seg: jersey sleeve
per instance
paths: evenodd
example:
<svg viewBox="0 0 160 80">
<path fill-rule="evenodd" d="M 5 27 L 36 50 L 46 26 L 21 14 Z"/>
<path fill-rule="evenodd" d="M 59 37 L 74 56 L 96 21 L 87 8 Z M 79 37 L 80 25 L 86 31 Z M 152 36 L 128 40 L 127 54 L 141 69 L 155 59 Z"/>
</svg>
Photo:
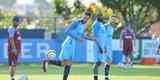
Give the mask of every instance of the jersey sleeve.
<svg viewBox="0 0 160 80">
<path fill-rule="evenodd" d="M 16 31 L 14 28 L 9 28 L 8 30 L 9 38 L 13 38 Z"/>
<path fill-rule="evenodd" d="M 96 21 L 95 21 L 92 26 L 92 33 L 94 37 L 96 37 L 99 29 L 97 28 L 99 27 L 96 27 L 100 25 L 96 25 L 99 23 Z"/>
<path fill-rule="evenodd" d="M 75 34 L 74 28 L 75 30 L 77 27 L 78 21 L 75 21 L 71 23 L 69 27 L 65 30 L 66 35 L 68 35 L 72 37 L 73 38 L 78 39 L 76 35 Z"/>
</svg>

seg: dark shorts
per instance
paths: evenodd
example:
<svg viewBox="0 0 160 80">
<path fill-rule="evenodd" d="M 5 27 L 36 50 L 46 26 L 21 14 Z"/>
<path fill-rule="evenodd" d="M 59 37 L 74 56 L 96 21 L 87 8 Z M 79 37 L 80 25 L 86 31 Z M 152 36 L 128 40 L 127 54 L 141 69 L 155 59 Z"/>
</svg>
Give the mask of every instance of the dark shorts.
<svg viewBox="0 0 160 80">
<path fill-rule="evenodd" d="M 133 51 L 133 48 L 131 47 L 125 47 L 123 50 L 124 55 L 127 56 L 131 55 Z"/>
<path fill-rule="evenodd" d="M 18 55 L 17 57 L 15 54 L 16 53 L 10 52 L 8 54 L 8 62 L 9 66 L 16 66 L 17 64 Z"/>
</svg>

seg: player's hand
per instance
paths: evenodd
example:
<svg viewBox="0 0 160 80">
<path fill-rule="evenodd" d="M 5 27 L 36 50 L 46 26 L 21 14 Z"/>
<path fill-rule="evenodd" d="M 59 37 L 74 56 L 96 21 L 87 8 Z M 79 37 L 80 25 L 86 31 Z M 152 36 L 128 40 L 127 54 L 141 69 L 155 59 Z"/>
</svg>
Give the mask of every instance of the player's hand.
<svg viewBox="0 0 160 80">
<path fill-rule="evenodd" d="M 90 39 L 95 42 L 97 40 L 93 37 Z"/>
<path fill-rule="evenodd" d="M 89 34 L 89 32 L 85 32 L 86 37 L 87 36 L 91 36 Z"/>
</svg>

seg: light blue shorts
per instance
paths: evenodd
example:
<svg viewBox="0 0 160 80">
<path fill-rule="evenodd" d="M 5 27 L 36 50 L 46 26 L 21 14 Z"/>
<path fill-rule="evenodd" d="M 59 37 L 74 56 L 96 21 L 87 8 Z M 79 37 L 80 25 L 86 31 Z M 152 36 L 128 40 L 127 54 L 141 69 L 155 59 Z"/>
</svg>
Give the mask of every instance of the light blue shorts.
<svg viewBox="0 0 160 80">
<path fill-rule="evenodd" d="M 95 51 L 94 54 L 94 61 L 97 62 L 105 62 L 112 61 L 112 50 L 107 50 L 107 53 L 103 54 L 100 53 L 97 47 L 94 47 Z"/>
<path fill-rule="evenodd" d="M 59 60 L 63 61 L 66 60 L 72 61 L 75 51 L 75 41 L 73 40 L 65 40 L 62 45 L 61 51 L 59 56 Z"/>
</svg>

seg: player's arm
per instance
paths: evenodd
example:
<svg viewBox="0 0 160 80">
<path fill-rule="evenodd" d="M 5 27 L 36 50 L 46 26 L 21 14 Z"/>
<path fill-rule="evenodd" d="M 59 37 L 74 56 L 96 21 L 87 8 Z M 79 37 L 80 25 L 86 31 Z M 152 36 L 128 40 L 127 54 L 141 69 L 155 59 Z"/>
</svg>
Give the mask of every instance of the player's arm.
<svg viewBox="0 0 160 80">
<path fill-rule="evenodd" d="M 133 41 L 132 39 L 133 45 L 134 51 L 135 51 L 136 39 L 136 37 L 134 31 L 132 31 L 133 33 Z"/>
<path fill-rule="evenodd" d="M 99 44 L 102 43 L 97 40 L 97 39 L 99 31 L 99 26 L 98 28 L 99 24 L 95 23 L 93 24 L 93 28 L 92 32 L 94 37 L 95 37 L 95 41 L 94 41 L 98 48 L 101 54 L 102 52 L 103 54 L 104 49 L 103 45 Z"/>
<path fill-rule="evenodd" d="M 90 36 L 85 33 L 82 35 L 82 39 L 83 38 L 87 40 L 95 41 L 95 37 L 92 35 L 90 35 Z"/>
<path fill-rule="evenodd" d="M 9 30 L 8 28 L 9 37 L 9 41 L 10 39 L 11 47 L 14 49 L 12 50 L 16 50 L 16 48 L 14 38 L 15 30 L 11 28 Z"/>
<path fill-rule="evenodd" d="M 74 29 L 76 29 L 78 22 L 79 21 L 74 21 L 76 22 L 71 23 L 69 27 L 65 30 L 65 34 L 66 34 L 77 40 L 79 40 L 79 37 L 78 39 L 77 35 L 74 34 Z"/>
<path fill-rule="evenodd" d="M 123 29 L 120 34 L 120 48 L 124 47 L 123 46 Z"/>
</svg>

